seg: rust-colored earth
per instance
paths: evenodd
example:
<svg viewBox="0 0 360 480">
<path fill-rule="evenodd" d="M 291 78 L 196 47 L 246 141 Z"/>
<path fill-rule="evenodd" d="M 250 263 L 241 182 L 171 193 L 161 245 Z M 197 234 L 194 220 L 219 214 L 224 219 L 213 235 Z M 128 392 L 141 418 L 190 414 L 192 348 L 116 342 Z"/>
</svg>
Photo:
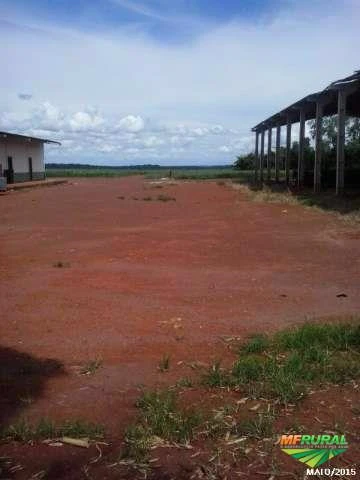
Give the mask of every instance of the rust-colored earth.
<svg viewBox="0 0 360 480">
<path fill-rule="evenodd" d="M 136 414 L 134 403 L 141 385 L 149 387 L 169 383 L 191 373 L 190 362 L 210 363 L 213 359 L 228 359 L 230 354 L 225 337 L 245 337 L 254 332 L 268 332 L 298 323 L 312 317 L 332 317 L 356 314 L 360 306 L 360 246 L 358 234 L 334 216 L 298 206 L 250 202 L 245 194 L 215 182 L 154 183 L 139 177 L 128 177 L 123 179 L 77 179 L 65 185 L 6 193 L 0 199 L 0 317 L 0 361 L 9 368 L 22 362 L 33 362 L 41 372 L 26 384 L 16 383 L 2 391 L 0 424 L 8 423 L 20 416 L 35 420 L 46 416 L 58 420 L 80 417 L 105 424 L 109 436 L 117 439 Z M 103 363 L 93 376 L 79 375 L 82 365 L 99 358 Z M 159 360 L 167 353 L 171 359 L 171 370 L 165 374 L 158 370 Z M 71 478 L 60 469 L 50 478 Z M 36 455 L 45 457 L 49 447 L 43 445 Z M 10 455 L 17 455 L 23 447 L 12 445 Z M 158 195 L 168 195 L 176 200 L 160 201 Z M 58 455 L 58 462 L 66 461 L 63 449 Z M 17 473 L 16 478 L 30 478 L 29 474 Z M 76 450 L 77 462 L 85 454 Z"/>
</svg>

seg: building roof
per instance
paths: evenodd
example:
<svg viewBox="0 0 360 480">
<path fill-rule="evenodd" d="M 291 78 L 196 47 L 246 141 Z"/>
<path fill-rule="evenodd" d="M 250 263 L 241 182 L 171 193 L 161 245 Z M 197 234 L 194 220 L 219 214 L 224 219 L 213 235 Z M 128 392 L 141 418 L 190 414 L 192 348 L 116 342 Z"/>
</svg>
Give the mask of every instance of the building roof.
<svg viewBox="0 0 360 480">
<path fill-rule="evenodd" d="M 352 75 L 333 82 L 327 87 L 324 90 L 310 94 L 306 96 L 275 114 L 269 117 L 252 128 L 252 131 L 260 131 L 270 127 L 285 125 L 289 119 L 291 124 L 299 122 L 299 115 L 300 109 L 304 109 L 306 121 L 316 117 L 316 101 L 322 101 L 323 105 L 323 115 L 328 116 L 336 114 L 338 109 L 337 102 L 337 91 L 343 89 L 348 92 L 346 109 L 348 115 L 355 117 L 360 117 L 360 70 L 356 70 Z"/>
<path fill-rule="evenodd" d="M 31 142 L 32 141 L 41 142 L 39 143 L 56 144 L 61 145 L 61 143 L 57 141 L 35 137 L 30 136 L 26 135 L 22 135 L 14 133 L 0 131 L 0 139 L 3 138 L 10 138 L 10 139 L 27 141 Z"/>
</svg>

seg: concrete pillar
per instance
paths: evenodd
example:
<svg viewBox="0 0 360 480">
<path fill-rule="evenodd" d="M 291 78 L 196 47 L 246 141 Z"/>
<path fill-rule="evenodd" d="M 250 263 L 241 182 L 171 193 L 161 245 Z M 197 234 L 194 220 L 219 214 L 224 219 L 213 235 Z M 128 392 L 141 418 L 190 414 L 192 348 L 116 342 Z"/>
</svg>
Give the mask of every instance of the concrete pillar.
<svg viewBox="0 0 360 480">
<path fill-rule="evenodd" d="M 279 176 L 280 156 L 280 151 L 281 131 L 281 126 L 279 125 L 277 125 L 276 134 L 276 143 L 275 162 L 275 181 L 278 182 L 279 182 Z"/>
<path fill-rule="evenodd" d="M 272 129 L 273 128 L 269 127 L 268 131 L 268 135 L 267 154 L 267 181 L 269 182 L 271 179 L 271 169 L 272 149 Z"/>
<path fill-rule="evenodd" d="M 345 130 L 346 108 L 346 95 L 345 91 L 339 89 L 338 94 L 338 109 L 337 132 L 337 153 L 336 176 L 336 194 L 339 195 L 343 193 L 344 189 L 344 160 L 345 154 L 344 150 L 345 144 Z"/>
<path fill-rule="evenodd" d="M 259 133 L 257 130 L 255 133 L 255 163 L 254 167 L 255 173 L 255 180 L 256 184 L 258 182 L 259 164 Z"/>
<path fill-rule="evenodd" d="M 260 158 L 260 182 L 263 183 L 263 176 L 264 158 L 264 144 L 265 130 L 262 130 L 261 133 L 261 139 Z"/>
<path fill-rule="evenodd" d="M 305 112 L 303 108 L 301 108 L 300 111 L 300 116 L 299 137 L 299 141 L 298 164 L 298 177 L 297 179 L 298 187 L 302 186 L 304 182 L 304 150 L 305 128 Z"/>
<path fill-rule="evenodd" d="M 290 161 L 291 141 L 291 129 L 292 125 L 289 116 L 287 120 L 286 139 L 286 151 L 285 168 L 286 184 L 289 185 L 290 179 Z"/>
<path fill-rule="evenodd" d="M 323 109 L 323 105 L 320 101 L 316 101 L 316 113 L 315 126 L 316 130 L 315 139 L 315 151 L 314 174 L 314 193 L 320 192 L 321 188 L 321 171 L 322 149 L 322 123 Z"/>
</svg>

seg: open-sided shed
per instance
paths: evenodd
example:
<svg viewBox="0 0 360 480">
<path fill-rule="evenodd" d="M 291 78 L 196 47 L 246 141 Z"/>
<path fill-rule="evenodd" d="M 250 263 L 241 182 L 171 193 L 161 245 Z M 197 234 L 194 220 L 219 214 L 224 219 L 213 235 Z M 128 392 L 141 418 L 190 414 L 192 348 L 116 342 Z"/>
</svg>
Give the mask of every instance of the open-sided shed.
<svg viewBox="0 0 360 480">
<path fill-rule="evenodd" d="M 268 137 L 267 174 L 268 181 L 271 176 L 272 128 L 276 128 L 275 171 L 275 179 L 279 180 L 281 127 L 286 126 L 286 151 L 285 166 L 286 182 L 289 183 L 290 167 L 291 132 L 292 125 L 299 122 L 299 144 L 297 180 L 299 188 L 303 183 L 304 177 L 304 154 L 305 124 L 307 120 L 315 119 L 316 130 L 315 145 L 314 180 L 314 191 L 320 191 L 321 187 L 322 128 L 322 120 L 324 116 L 337 115 L 337 149 L 336 172 L 336 193 L 340 195 L 344 191 L 345 139 L 345 120 L 347 115 L 353 117 L 360 117 L 360 70 L 354 72 L 354 74 L 342 79 L 333 82 L 322 91 L 310 94 L 261 122 L 251 129 L 256 134 L 255 153 L 256 160 L 255 175 L 262 183 L 264 176 L 264 142 L 266 130 Z"/>
</svg>

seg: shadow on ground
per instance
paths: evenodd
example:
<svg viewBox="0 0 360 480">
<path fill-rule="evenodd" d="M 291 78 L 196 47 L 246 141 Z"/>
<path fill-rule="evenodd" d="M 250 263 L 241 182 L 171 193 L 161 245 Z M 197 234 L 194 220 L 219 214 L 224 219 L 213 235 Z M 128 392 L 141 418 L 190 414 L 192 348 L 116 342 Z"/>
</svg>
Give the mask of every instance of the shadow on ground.
<svg viewBox="0 0 360 480">
<path fill-rule="evenodd" d="M 54 376 L 60 375 L 65 373 L 64 368 L 62 363 L 53 359 L 39 359 L 25 353 L 9 348 L 0 347 L 0 428 L 6 425 L 10 419 L 29 404 L 42 395 L 47 379 Z"/>
</svg>

